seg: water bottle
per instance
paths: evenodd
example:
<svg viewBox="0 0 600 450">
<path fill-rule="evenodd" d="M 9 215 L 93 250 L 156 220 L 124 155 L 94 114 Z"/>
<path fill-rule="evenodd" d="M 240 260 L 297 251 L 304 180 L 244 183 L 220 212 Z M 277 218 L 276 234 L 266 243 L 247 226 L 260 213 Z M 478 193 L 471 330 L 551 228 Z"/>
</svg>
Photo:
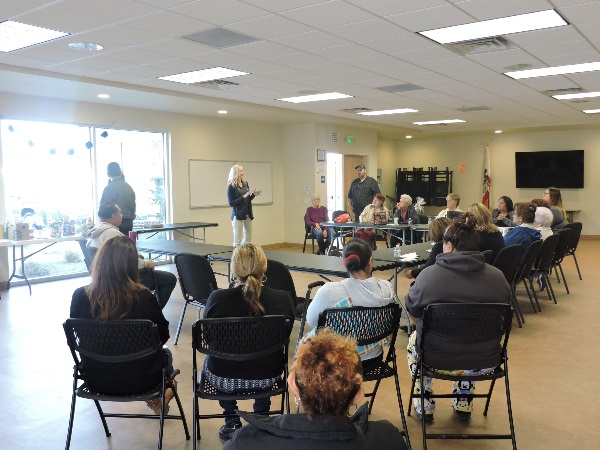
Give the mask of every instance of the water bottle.
<svg viewBox="0 0 600 450">
<path fill-rule="evenodd" d="M 394 249 L 394 258 L 397 258 L 401 256 L 401 249 L 400 244 L 397 244 L 395 248 Z"/>
</svg>

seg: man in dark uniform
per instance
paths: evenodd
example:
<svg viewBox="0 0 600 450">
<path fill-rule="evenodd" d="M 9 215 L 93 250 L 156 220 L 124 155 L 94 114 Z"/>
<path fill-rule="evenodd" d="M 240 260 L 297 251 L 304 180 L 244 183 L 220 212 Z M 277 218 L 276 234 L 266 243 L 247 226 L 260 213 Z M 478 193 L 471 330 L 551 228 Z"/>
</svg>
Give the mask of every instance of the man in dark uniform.
<svg viewBox="0 0 600 450">
<path fill-rule="evenodd" d="M 348 193 L 349 205 L 353 212 L 354 213 L 355 221 L 359 221 L 359 216 L 365 207 L 373 201 L 374 195 L 380 193 L 380 189 L 375 179 L 371 177 L 367 176 L 366 169 L 364 164 L 360 164 L 354 168 L 357 170 L 358 178 L 352 182 Z"/>
<path fill-rule="evenodd" d="M 133 229 L 133 221 L 136 217 L 136 200 L 135 193 L 129 184 L 125 182 L 125 179 L 119 164 L 116 162 L 110 162 L 107 166 L 107 174 L 109 178 L 109 184 L 105 187 L 101 197 L 100 204 L 111 203 L 116 203 L 121 209 L 123 217 L 121 225 L 118 227 L 121 232 L 126 235 Z"/>
</svg>

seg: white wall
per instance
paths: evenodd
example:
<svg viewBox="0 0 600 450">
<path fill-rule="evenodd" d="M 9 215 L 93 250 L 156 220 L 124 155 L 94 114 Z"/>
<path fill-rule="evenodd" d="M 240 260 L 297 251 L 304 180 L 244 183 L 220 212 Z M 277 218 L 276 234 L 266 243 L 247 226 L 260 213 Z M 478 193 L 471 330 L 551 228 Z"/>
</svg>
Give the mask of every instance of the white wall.
<svg viewBox="0 0 600 450">
<path fill-rule="evenodd" d="M 437 166 L 439 171 L 448 166 L 453 172 L 453 190 L 461 196 L 461 207 L 464 209 L 472 203 L 481 201 L 482 182 L 485 144 L 489 139 L 491 151 L 492 204 L 496 204 L 498 197 L 506 194 L 515 202 L 540 198 L 543 191 L 539 189 L 516 189 L 514 153 L 520 151 L 585 150 L 585 189 L 561 189 L 564 206 L 569 210 L 582 210 L 575 215 L 575 220 L 583 222 L 583 235 L 600 235 L 600 216 L 597 212 L 598 194 L 600 187 L 600 178 L 594 172 L 600 165 L 600 132 L 594 129 L 536 132 L 493 135 L 460 136 L 426 139 L 400 140 L 397 143 L 396 163 L 393 167 L 383 166 L 385 176 L 395 176 L 392 172 L 397 167 L 420 167 Z M 463 162 L 467 168 L 466 172 L 460 173 L 457 168 Z"/>
<path fill-rule="evenodd" d="M 219 227 L 207 230 L 207 238 L 210 243 L 232 245 L 232 233 L 230 219 L 231 208 L 189 209 L 188 159 L 234 159 L 260 161 L 271 161 L 273 165 L 273 205 L 255 206 L 254 241 L 263 244 L 283 241 L 284 229 L 283 223 L 284 211 L 284 163 L 282 127 L 264 123 L 237 120 L 226 117 L 204 117 L 86 103 L 77 103 L 66 101 L 0 93 L 0 113 L 4 118 L 47 121 L 82 124 L 109 125 L 115 121 L 115 128 L 154 130 L 170 133 L 171 165 L 169 169 L 171 173 L 173 212 L 172 221 L 177 222 L 200 221 L 219 223 Z M 252 173 L 247 173 L 248 180 L 252 186 L 260 187 L 260 180 L 252 179 Z M 227 180 L 223 178 L 223 189 L 226 189 Z M 0 199 L 4 196 L 3 190 L 0 186 Z"/>
</svg>

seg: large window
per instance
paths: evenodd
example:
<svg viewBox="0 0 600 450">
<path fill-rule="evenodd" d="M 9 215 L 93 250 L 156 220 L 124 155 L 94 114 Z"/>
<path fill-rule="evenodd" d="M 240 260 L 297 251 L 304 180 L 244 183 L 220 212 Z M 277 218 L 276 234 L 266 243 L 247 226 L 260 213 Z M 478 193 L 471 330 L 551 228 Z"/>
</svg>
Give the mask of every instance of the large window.
<svg viewBox="0 0 600 450">
<path fill-rule="evenodd" d="M 164 133 L 96 128 L 85 126 L 13 120 L 1 120 L 2 170 L 6 219 L 8 223 L 29 222 L 35 237 L 49 237 L 53 227 L 69 222 L 75 233 L 80 233 L 90 217 L 95 222 L 98 201 L 107 182 L 106 167 L 109 162 L 116 161 L 121 165 L 127 182 L 131 185 L 136 193 L 137 219 L 144 222 L 164 222 L 167 209 L 164 192 L 165 180 L 165 142 Z M 78 244 L 74 242 L 65 242 L 54 245 L 27 260 L 26 273 L 31 278 L 82 272 L 86 270 Z M 32 246 L 29 252 L 39 249 Z"/>
</svg>

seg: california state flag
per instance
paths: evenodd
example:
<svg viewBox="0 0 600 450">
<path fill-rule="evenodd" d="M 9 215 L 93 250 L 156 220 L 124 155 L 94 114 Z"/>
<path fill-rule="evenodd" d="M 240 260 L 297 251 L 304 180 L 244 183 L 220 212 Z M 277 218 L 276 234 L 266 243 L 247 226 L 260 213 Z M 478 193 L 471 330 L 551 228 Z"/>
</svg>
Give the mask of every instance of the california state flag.
<svg viewBox="0 0 600 450">
<path fill-rule="evenodd" d="M 483 191 L 482 204 L 489 208 L 490 206 L 490 193 L 491 185 L 490 162 L 489 147 L 489 143 L 486 143 L 485 148 L 483 180 Z"/>
</svg>

